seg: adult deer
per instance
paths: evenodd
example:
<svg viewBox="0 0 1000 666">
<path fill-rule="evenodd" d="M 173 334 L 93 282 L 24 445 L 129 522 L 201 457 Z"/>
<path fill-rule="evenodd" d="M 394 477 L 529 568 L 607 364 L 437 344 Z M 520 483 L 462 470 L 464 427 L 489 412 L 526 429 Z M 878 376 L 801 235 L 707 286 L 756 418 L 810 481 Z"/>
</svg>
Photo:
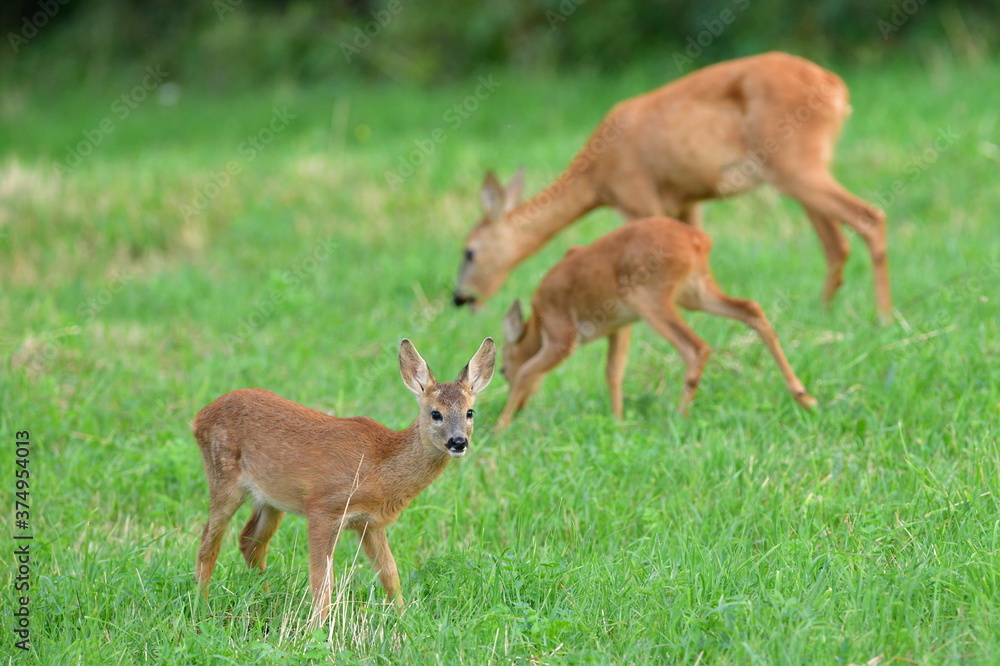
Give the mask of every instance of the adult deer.
<svg viewBox="0 0 1000 666">
<path fill-rule="evenodd" d="M 468 236 L 454 296 L 455 305 L 474 304 L 495 294 L 513 267 L 539 250 L 553 235 L 596 207 L 613 206 L 628 220 L 657 215 L 672 216 L 700 228 L 699 202 L 741 193 L 767 182 L 802 204 L 823 245 L 828 269 L 822 295 L 828 305 L 842 282 L 842 272 L 850 247 L 838 223 L 854 229 L 865 241 L 872 257 L 877 311 L 884 320 L 891 312 L 885 217 L 878 208 L 852 195 L 836 181 L 829 168 L 839 131 L 850 110 L 847 87 L 838 76 L 808 61 L 783 53 L 769 53 L 708 66 L 656 90 L 615 105 L 558 179 L 537 195 L 520 204 L 524 170 L 519 170 L 505 189 L 491 172 L 486 175 L 481 195 L 485 215 Z"/>
<path fill-rule="evenodd" d="M 410 340 L 402 340 L 399 353 L 400 371 L 405 385 L 417 396 L 421 413 L 404 431 L 393 431 L 367 417 L 338 418 L 325 415 L 258 388 L 230 391 L 200 411 L 192 424 L 203 457 L 210 491 L 210 512 L 198 553 L 196 576 L 206 594 L 227 524 L 249 494 L 255 508 L 240 536 L 239 546 L 248 566 L 264 571 L 269 542 L 287 511 L 307 516 L 314 625 L 325 619 L 330 601 L 332 577 L 332 550 L 343 527 L 355 530 L 389 598 L 402 606 L 397 569 L 387 540 L 386 527 L 395 521 L 404 508 L 441 473 L 451 458 L 465 455 L 473 430 L 474 397 L 488 385 L 493 375 L 495 348 L 492 338 L 487 337 L 455 382 L 438 383 Z"/>
<path fill-rule="evenodd" d="M 572 248 L 543 278 L 533 297 L 531 315 L 525 322 L 519 301 L 515 301 L 504 318 L 503 374 L 511 386 L 507 402 L 496 428 L 504 430 L 538 387 L 545 374 L 568 357 L 578 345 L 607 336 L 609 340 L 606 380 L 609 386 L 613 414 L 620 419 L 623 414 L 622 385 L 632 322 L 642 319 L 677 348 L 686 364 L 685 383 L 678 410 L 685 414 L 693 400 L 711 348 L 688 327 L 677 311 L 677 305 L 743 321 L 762 338 L 784 377 L 787 387 L 801 407 L 812 408 L 816 403 L 792 370 L 764 313 L 756 302 L 729 297 L 717 287 L 709 267 L 710 237 L 701 231 L 670 218 L 647 218 L 630 223 L 602 237 L 588 246 Z"/>
</svg>

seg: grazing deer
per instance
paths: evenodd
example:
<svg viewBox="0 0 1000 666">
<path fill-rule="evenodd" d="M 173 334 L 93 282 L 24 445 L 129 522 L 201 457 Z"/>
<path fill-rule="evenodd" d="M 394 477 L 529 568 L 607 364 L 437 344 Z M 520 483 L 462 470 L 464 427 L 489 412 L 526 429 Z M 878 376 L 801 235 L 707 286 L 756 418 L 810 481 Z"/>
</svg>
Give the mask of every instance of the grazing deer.
<svg viewBox="0 0 1000 666">
<path fill-rule="evenodd" d="M 610 390 L 613 415 L 620 419 L 623 413 L 622 384 L 632 323 L 642 318 L 679 350 L 686 366 L 685 383 L 678 410 L 685 415 L 694 397 L 711 348 L 691 330 L 678 313 L 677 305 L 690 310 L 701 310 L 741 321 L 757 332 L 778 364 L 790 392 L 801 406 L 811 409 L 816 403 L 792 370 L 762 309 L 756 302 L 729 297 L 717 286 L 709 268 L 710 236 L 676 220 L 661 217 L 637 220 L 602 237 L 590 245 L 572 248 L 543 278 L 532 299 L 532 313 L 525 322 L 519 301 L 514 302 L 503 321 L 504 340 L 502 373 L 510 384 L 510 394 L 496 428 L 504 430 L 538 387 L 544 376 L 582 344 L 605 336 L 609 339 L 606 377 Z"/>
<path fill-rule="evenodd" d="M 594 208 L 614 206 L 626 220 L 666 215 L 700 228 L 699 202 L 734 195 L 767 183 L 802 204 L 823 245 L 827 266 L 823 297 L 828 306 L 842 282 L 842 272 L 850 247 L 838 223 L 851 227 L 865 240 L 872 258 L 877 310 L 883 321 L 891 312 L 884 215 L 878 208 L 852 195 L 836 181 L 829 168 L 839 131 L 850 110 L 847 87 L 838 76 L 806 60 L 783 53 L 769 53 L 708 66 L 656 90 L 618 104 L 608 114 L 558 179 L 537 195 L 522 204 L 523 168 L 504 189 L 491 172 L 487 174 L 480 194 L 485 215 L 468 236 L 454 294 L 455 305 L 476 304 L 494 294 L 515 266 L 538 251 L 552 236 Z"/>
<path fill-rule="evenodd" d="M 199 412 L 192 426 L 203 456 L 210 492 L 210 513 L 198 554 L 196 577 L 206 594 L 225 531 L 233 515 L 249 494 L 255 508 L 240 536 L 239 547 L 249 567 L 264 570 L 269 542 L 287 511 L 307 517 L 314 625 L 325 619 L 330 601 L 332 577 L 332 550 L 343 527 L 359 532 L 362 547 L 370 559 L 389 598 L 402 607 L 397 569 L 387 540 L 386 527 L 397 519 L 402 510 L 441 473 L 451 458 L 464 456 L 473 432 L 473 405 L 476 395 L 488 386 L 493 374 L 495 349 L 492 337 L 486 339 L 455 382 L 438 383 L 410 340 L 403 339 L 398 356 L 403 383 L 417 396 L 421 413 L 407 429 L 395 432 L 367 417 L 337 418 L 323 414 L 258 388 L 229 391 Z"/>
</svg>

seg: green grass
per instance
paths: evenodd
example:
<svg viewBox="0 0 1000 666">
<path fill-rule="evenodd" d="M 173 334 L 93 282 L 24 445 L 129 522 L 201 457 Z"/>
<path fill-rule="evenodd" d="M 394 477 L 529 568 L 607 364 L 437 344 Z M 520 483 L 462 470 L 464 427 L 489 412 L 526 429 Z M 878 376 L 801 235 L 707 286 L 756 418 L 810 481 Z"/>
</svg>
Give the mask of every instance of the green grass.
<svg viewBox="0 0 1000 666">
<path fill-rule="evenodd" d="M 519 268 L 478 316 L 451 308 L 449 297 L 465 234 L 478 215 L 478 186 L 488 166 L 506 178 L 523 162 L 531 192 L 557 174 L 611 103 L 673 77 L 669 62 L 605 80 L 585 73 L 556 79 L 495 72 L 500 87 L 456 128 L 445 119 L 449 108 L 475 91 L 476 82 L 428 90 L 387 87 L 259 90 L 226 98 L 183 90 L 176 106 L 160 105 L 155 94 L 122 120 L 110 110 L 124 90 L 51 93 L 9 84 L 0 104 L 0 353 L 0 432 L 12 471 L 15 430 L 32 431 L 32 650 L 39 663 L 231 663 L 335 661 L 422 663 L 594 662 L 717 663 L 996 663 L 1000 658 L 1000 541 L 997 424 L 1000 401 L 1000 256 L 994 213 L 1000 206 L 995 88 L 1000 63 L 956 63 L 932 54 L 926 61 L 840 71 L 851 87 L 854 112 L 839 145 L 835 171 L 848 188 L 872 201 L 902 179 L 902 192 L 887 207 L 896 323 L 875 326 L 870 261 L 857 241 L 839 298 L 829 313 L 819 304 L 823 255 L 807 220 L 795 204 L 765 190 L 706 207 L 716 278 L 730 294 L 757 299 L 768 312 L 798 374 L 822 404 L 815 414 L 796 408 L 763 346 L 737 323 L 693 313 L 688 321 L 715 349 L 689 420 L 675 416 L 684 371 L 675 350 L 645 327 L 637 326 L 626 384 L 626 422 L 612 421 L 603 380 L 603 343 L 583 348 L 546 380 L 540 393 L 504 436 L 489 433 L 507 392 L 499 376 L 481 397 L 471 455 L 449 467 L 389 531 L 409 607 L 401 617 L 389 608 L 352 535 L 337 548 L 338 600 L 330 626 L 312 635 L 304 630 L 309 602 L 305 519 L 289 517 L 274 538 L 266 581 L 245 571 L 234 540 L 245 506 L 226 539 L 210 599 L 200 600 L 191 573 L 207 507 L 207 486 L 188 423 L 197 410 L 227 390 L 255 385 L 336 415 L 366 414 L 401 429 L 415 416 L 415 404 L 395 369 L 398 341 L 410 336 L 439 376 L 455 375 L 486 334 L 501 337 L 501 316 L 513 297 L 525 297 L 568 245 L 588 242 L 620 224 L 611 211 L 592 213 Z M 70 175 L 57 180 L 52 165 L 107 116 L 116 127 Z M 384 176 L 437 127 L 447 138 L 394 190 Z M 267 125 L 276 106 L 296 115 L 251 162 L 239 152 L 240 142 Z M 13 538 L 7 537 L 0 653 L 12 655 Z M 201 212 L 182 213 L 232 159 L 243 168 Z M 944 151 L 924 155 L 941 130 L 959 135 Z M 5 534 L 16 534 L 12 508 L 4 512 Z"/>
</svg>

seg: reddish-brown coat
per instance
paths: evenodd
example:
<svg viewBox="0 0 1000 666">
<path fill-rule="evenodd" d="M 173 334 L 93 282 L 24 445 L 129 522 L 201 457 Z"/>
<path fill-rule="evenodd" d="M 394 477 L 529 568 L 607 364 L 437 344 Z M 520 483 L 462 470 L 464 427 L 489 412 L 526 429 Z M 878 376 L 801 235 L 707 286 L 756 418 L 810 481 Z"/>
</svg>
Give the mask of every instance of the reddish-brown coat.
<svg viewBox="0 0 1000 666">
<path fill-rule="evenodd" d="M 407 429 L 396 432 L 365 416 L 342 418 L 328 416 L 259 388 L 231 391 L 199 411 L 191 427 L 201 450 L 210 490 L 210 514 L 199 551 L 196 577 L 206 591 L 219 553 L 221 539 L 232 516 L 249 495 L 255 508 L 240 538 L 240 548 L 249 567 L 265 568 L 268 544 L 286 512 L 302 514 L 309 520 L 310 571 L 315 623 L 325 617 L 330 598 L 331 552 L 341 528 L 356 529 L 390 599 L 402 603 L 396 566 L 387 542 L 386 527 L 395 521 L 404 508 L 441 473 L 451 458 L 464 455 L 473 431 L 472 404 L 492 378 L 495 352 L 493 341 L 488 337 L 455 382 L 438 383 L 408 339 L 400 346 L 400 370 L 405 384 L 418 398 L 421 413 Z"/>
<path fill-rule="evenodd" d="M 627 221 L 650 216 L 670 216 L 700 227 L 699 202 L 740 193 L 766 183 L 801 202 L 822 243 L 828 268 L 822 296 L 829 303 L 842 281 L 842 270 L 850 248 L 839 224 L 849 226 L 863 237 L 872 256 L 877 308 L 883 318 L 891 311 L 884 214 L 876 207 L 852 195 L 839 184 L 829 170 L 840 128 L 850 112 L 847 88 L 838 76 L 804 59 L 782 53 L 768 53 L 711 65 L 648 93 L 619 103 L 610 111 L 558 179 L 528 201 L 520 203 L 524 172 L 519 171 L 505 190 L 492 173 L 488 173 L 481 192 L 485 216 L 469 234 L 455 292 L 455 304 L 476 303 L 493 295 L 516 265 L 533 254 L 555 234 L 597 206 L 615 207 Z"/>
<path fill-rule="evenodd" d="M 681 318 L 676 307 L 701 310 L 742 321 L 758 333 L 773 356 L 794 398 L 805 408 L 816 404 L 792 370 L 764 313 L 756 302 L 729 297 L 715 284 L 708 261 L 712 243 L 707 234 L 670 218 L 646 218 L 621 227 L 587 246 L 572 248 L 543 278 L 532 298 L 532 311 L 526 321 L 516 300 L 504 319 L 503 373 L 510 384 L 510 395 L 496 427 L 505 428 L 538 387 L 544 375 L 568 357 L 578 345 L 604 337 L 610 338 L 606 374 L 614 415 L 621 418 L 623 410 L 622 387 L 631 323 L 643 319 L 675 346 L 686 363 L 685 386 L 678 410 L 685 414 L 694 396 L 710 351 L 708 345 L 695 334 Z"/>
</svg>

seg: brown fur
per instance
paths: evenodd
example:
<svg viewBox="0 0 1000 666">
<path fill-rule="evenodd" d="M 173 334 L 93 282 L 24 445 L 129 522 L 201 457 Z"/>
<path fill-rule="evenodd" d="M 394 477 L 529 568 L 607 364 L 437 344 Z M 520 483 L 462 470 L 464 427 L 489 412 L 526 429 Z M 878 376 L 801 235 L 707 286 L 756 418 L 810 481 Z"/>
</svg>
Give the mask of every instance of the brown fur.
<svg viewBox="0 0 1000 666">
<path fill-rule="evenodd" d="M 865 240 L 872 258 L 878 313 L 884 318 L 891 312 L 885 217 L 879 209 L 846 191 L 830 172 L 834 146 L 849 109 L 847 88 L 838 76 L 806 60 L 783 53 L 771 53 L 723 62 L 700 70 L 653 91 L 615 105 L 557 181 L 522 205 L 523 171 L 519 171 L 505 190 L 491 172 L 487 174 L 481 194 L 486 215 L 469 234 L 455 292 L 456 305 L 487 299 L 499 289 L 509 272 L 559 231 L 596 207 L 614 206 L 627 221 L 649 216 L 672 216 L 700 228 L 699 201 L 730 196 L 769 183 L 802 204 L 823 245 L 828 270 L 822 296 L 828 304 L 842 282 L 842 270 L 850 248 L 838 222 L 855 230 Z"/>
<path fill-rule="evenodd" d="M 418 396 L 420 415 L 406 430 L 394 431 L 365 416 L 342 418 L 328 416 L 258 388 L 231 391 L 199 411 L 191 427 L 203 456 L 210 492 L 210 514 L 199 549 L 196 576 L 206 593 L 225 531 L 234 513 L 249 495 L 255 508 L 240 538 L 240 549 L 249 567 L 264 570 L 269 542 L 287 511 L 303 515 L 309 520 L 310 577 L 316 623 L 326 617 L 330 596 L 332 548 L 342 527 L 356 530 L 389 598 L 402 605 L 396 566 L 387 542 L 386 527 L 395 521 L 404 508 L 442 472 L 452 456 L 463 455 L 473 432 L 473 420 L 469 416 L 477 393 L 484 389 L 492 377 L 495 353 L 493 341 L 488 337 L 455 382 L 438 383 L 412 344 L 405 339 L 400 348 L 400 369 L 405 385 Z"/>
<path fill-rule="evenodd" d="M 686 363 L 685 386 L 678 410 L 685 414 L 694 397 L 710 348 L 682 320 L 676 307 L 701 310 L 742 321 L 758 333 L 776 361 L 790 391 L 801 406 L 809 408 L 816 404 L 788 364 L 775 334 L 758 303 L 729 297 L 718 288 L 709 268 L 710 238 L 703 232 L 670 218 L 643 218 L 610 233 L 588 246 L 573 248 L 543 278 L 532 299 L 532 312 L 526 322 L 516 301 L 504 319 L 503 373 L 510 384 L 510 395 L 496 427 L 506 428 L 517 411 L 523 408 L 546 374 L 570 355 L 578 345 L 608 336 L 609 350 L 606 374 L 614 416 L 622 418 L 622 389 L 631 323 L 643 319 L 678 349 Z"/>
</svg>

